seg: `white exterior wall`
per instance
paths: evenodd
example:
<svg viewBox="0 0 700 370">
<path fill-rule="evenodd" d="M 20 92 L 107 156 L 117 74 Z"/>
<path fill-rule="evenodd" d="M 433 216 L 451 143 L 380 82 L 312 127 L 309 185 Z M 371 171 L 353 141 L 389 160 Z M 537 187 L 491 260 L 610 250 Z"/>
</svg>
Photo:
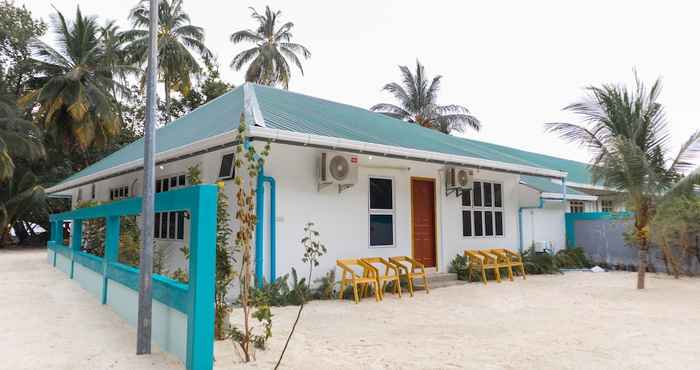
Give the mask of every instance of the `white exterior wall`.
<svg viewBox="0 0 700 370">
<path fill-rule="evenodd" d="M 156 167 L 156 179 L 183 174 L 187 174 L 189 168 L 199 165 L 202 173 L 202 179 L 204 183 L 215 182 L 218 173 L 222 152 L 214 152 L 161 165 Z M 140 171 L 125 174 L 97 182 L 95 188 L 95 200 L 102 202 L 109 202 L 110 189 L 128 185 L 130 196 L 141 196 L 143 188 L 143 175 Z M 188 267 L 181 249 L 184 246 L 189 246 L 189 221 L 185 219 L 184 240 L 156 239 L 159 247 L 164 252 L 164 269 L 168 272 L 172 272 L 178 268 L 182 268 L 186 271 Z M 84 185 L 72 190 L 72 205 L 74 209 L 79 202 L 78 197 L 79 191 L 84 202 L 91 199 L 92 185 Z"/>
<path fill-rule="evenodd" d="M 524 250 L 531 247 L 533 243 L 546 242 L 552 246 L 554 252 L 565 248 L 565 212 L 568 212 L 569 208 L 568 202 L 564 202 L 560 200 L 545 200 L 543 204 L 543 208 L 531 208 L 539 206 L 539 202 L 540 192 L 525 186 L 520 186 L 520 197 L 521 207 L 527 207 L 522 210 L 522 231 L 523 235 L 522 242 Z"/>
<path fill-rule="evenodd" d="M 522 193 L 518 175 L 486 171 L 475 171 L 474 180 L 502 183 L 504 236 L 496 237 L 462 237 L 461 199 L 453 195 L 445 196 L 442 165 L 423 162 L 395 159 L 374 156 L 370 161 L 369 155 L 359 155 L 359 178 L 355 186 L 339 194 L 336 186 L 317 191 L 317 159 L 324 150 L 308 147 L 274 144 L 265 167 L 265 174 L 275 178 L 277 189 L 277 262 L 276 266 L 277 276 L 289 273 L 293 267 L 300 273 L 306 269 L 301 260 L 303 252 L 300 242 L 306 222 L 314 222 L 328 251 L 315 271 L 315 279 L 335 267 L 335 259 L 378 256 L 412 255 L 411 177 L 436 179 L 436 254 L 438 271 L 446 271 L 450 261 L 465 249 L 495 248 L 500 247 L 515 249 L 519 247 L 518 224 L 518 209 L 522 206 L 537 206 L 538 195 Z M 369 176 L 393 178 L 395 219 L 394 247 L 369 247 Z M 222 155 L 234 149 L 230 148 L 166 164 L 157 168 L 156 178 L 185 173 L 189 167 L 199 164 L 202 171 L 202 180 L 206 183 L 216 182 Z M 131 195 L 141 195 L 142 183 L 142 172 L 134 172 L 98 182 L 96 186 L 96 200 L 109 201 L 109 189 L 129 184 Z M 544 229 L 533 237 L 550 240 L 556 245 L 564 244 L 563 210 L 552 210 L 551 215 L 544 210 L 544 223 L 538 229 Z M 159 241 L 159 245 L 166 246 L 166 270 L 172 271 L 179 267 L 186 268 L 185 259 L 179 248 L 189 243 L 189 228 L 185 226 L 185 241 Z M 264 224 L 265 246 L 264 250 L 265 276 L 269 279 L 269 239 L 270 191 L 266 185 Z M 233 182 L 225 180 L 225 188 L 230 199 L 230 214 L 235 213 Z M 83 201 L 91 194 L 91 185 L 84 185 L 82 192 Z M 73 189 L 73 197 L 75 206 L 78 189 Z M 552 219 L 558 219 L 561 213 L 561 222 L 550 223 Z M 236 230 L 235 223 L 231 220 L 232 228 Z M 256 146 L 262 147 L 262 143 L 256 142 Z"/>
<path fill-rule="evenodd" d="M 445 271 L 451 259 L 466 248 L 489 248 L 498 247 L 517 248 L 517 232 L 518 186 L 519 176 L 479 170 L 475 175 L 476 180 L 500 182 L 503 186 L 504 222 L 504 237 L 478 237 L 466 238 L 462 236 L 461 199 L 453 195 L 445 196 L 442 171 L 443 166 L 430 163 L 375 157 L 370 160 L 368 155 L 359 155 L 359 177 L 356 185 L 340 194 L 337 189 L 329 188 L 317 192 L 317 159 L 323 150 L 285 145 L 274 145 L 265 167 L 266 175 L 275 177 L 277 185 L 277 275 L 288 273 L 293 266 L 299 271 L 306 270 L 301 261 L 302 253 L 301 241 L 305 224 L 310 221 L 314 222 L 328 251 L 317 270 L 316 277 L 334 268 L 336 259 L 378 256 L 412 255 L 411 214 L 411 194 L 410 183 L 412 176 L 436 179 L 436 202 L 437 266 L 439 271 Z M 369 246 L 369 179 L 373 176 L 393 178 L 395 205 L 395 246 L 379 248 Z M 265 255 L 265 274 L 269 272 L 269 257 Z M 266 188 L 266 204 L 270 193 Z M 270 208 L 266 207 L 266 223 Z M 266 240 L 266 254 L 270 246 Z M 377 168 L 382 166 L 403 168 Z"/>
</svg>

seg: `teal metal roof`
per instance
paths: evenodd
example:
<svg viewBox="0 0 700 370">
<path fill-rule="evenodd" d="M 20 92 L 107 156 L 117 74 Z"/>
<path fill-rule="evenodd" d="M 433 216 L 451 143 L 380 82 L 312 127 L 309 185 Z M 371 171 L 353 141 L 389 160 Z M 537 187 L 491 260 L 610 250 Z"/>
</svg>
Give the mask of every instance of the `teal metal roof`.
<svg viewBox="0 0 700 370">
<path fill-rule="evenodd" d="M 283 130 L 407 148 L 495 161 L 504 163 L 536 167 L 568 173 L 567 181 L 590 184 L 590 174 L 586 164 L 474 140 L 444 134 L 361 108 L 317 98 L 284 90 L 253 84 L 246 84 L 255 94 L 266 127 Z M 240 115 L 244 108 L 244 84 L 156 131 L 156 153 L 186 146 L 194 142 L 237 129 Z M 143 158 L 143 140 L 137 140 L 98 162 L 66 179 L 63 183 L 100 172 L 116 166 Z"/>
<path fill-rule="evenodd" d="M 240 115 L 243 110 L 243 96 L 242 89 L 238 88 L 231 91 L 165 126 L 156 129 L 156 154 L 169 150 L 185 146 L 191 143 L 233 130 L 239 126 Z M 74 174 L 62 182 L 70 181 L 102 171 L 123 164 L 142 159 L 144 154 L 143 139 L 139 139 L 124 147 L 81 171 Z"/>
<path fill-rule="evenodd" d="M 527 186 L 537 190 L 544 193 L 562 194 L 562 184 L 553 182 L 548 178 L 524 175 L 521 178 L 521 182 Z M 567 186 L 566 194 L 575 195 L 588 195 Z"/>
</svg>

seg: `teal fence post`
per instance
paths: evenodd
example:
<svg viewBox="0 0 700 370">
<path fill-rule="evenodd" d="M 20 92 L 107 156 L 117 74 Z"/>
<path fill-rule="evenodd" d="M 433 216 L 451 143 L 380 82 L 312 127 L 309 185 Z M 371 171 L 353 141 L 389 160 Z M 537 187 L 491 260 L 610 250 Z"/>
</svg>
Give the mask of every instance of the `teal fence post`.
<svg viewBox="0 0 700 370">
<path fill-rule="evenodd" d="M 117 262 L 119 250 L 120 232 L 120 216 L 111 216 L 106 219 L 105 251 L 103 261 L 103 271 L 102 294 L 102 304 L 107 304 L 108 275 L 108 267 L 110 263 Z"/>
<path fill-rule="evenodd" d="M 207 370 L 213 368 L 214 318 L 214 308 L 216 253 L 216 214 L 218 187 L 214 186 L 198 186 L 195 195 L 196 199 L 191 211 L 191 227 L 190 240 L 191 246 L 189 259 L 188 314 L 187 341 L 187 369 Z"/>
<path fill-rule="evenodd" d="M 74 219 L 72 228 L 71 233 L 71 248 L 70 258 L 71 260 L 70 275 L 71 280 L 74 276 L 74 256 L 76 252 L 80 250 L 82 239 L 82 220 L 78 220 Z"/>
</svg>

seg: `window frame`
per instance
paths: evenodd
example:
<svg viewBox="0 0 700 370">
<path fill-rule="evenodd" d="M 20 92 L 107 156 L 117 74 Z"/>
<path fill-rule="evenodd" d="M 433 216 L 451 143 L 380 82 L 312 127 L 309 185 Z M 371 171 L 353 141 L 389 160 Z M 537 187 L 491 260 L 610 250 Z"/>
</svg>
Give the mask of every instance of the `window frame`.
<svg viewBox="0 0 700 370">
<path fill-rule="evenodd" d="M 584 213 L 585 211 L 585 202 L 581 200 L 570 200 L 569 203 L 569 213 Z M 573 210 L 576 209 L 576 211 Z"/>
<path fill-rule="evenodd" d="M 160 216 L 160 225 L 157 226 L 154 219 L 154 227 L 159 227 L 159 237 L 155 237 L 156 233 L 154 229 L 154 239 L 163 241 L 180 242 L 184 242 L 186 233 L 185 228 L 187 223 L 185 218 L 179 217 L 178 213 L 185 211 L 165 211 L 155 213 Z M 188 186 L 187 173 L 185 172 L 177 172 L 166 175 L 162 175 L 156 178 L 156 183 L 161 180 L 161 190 L 155 193 L 171 191 L 173 189 L 183 188 Z M 178 230 L 180 223 L 180 219 L 182 219 L 182 239 L 178 238 L 179 233 Z M 174 224 L 175 231 L 171 233 L 170 227 L 171 227 L 170 219 L 171 217 L 175 219 Z M 167 178 L 168 190 L 162 191 L 162 185 Z M 182 185 L 179 184 L 179 180 L 180 176 L 185 176 L 185 183 Z M 175 180 L 176 185 L 172 188 L 170 184 L 173 178 L 177 180 Z M 169 236 L 172 234 L 176 235 L 173 239 Z M 165 225 L 165 233 L 163 233 L 164 230 L 163 225 Z M 163 215 L 167 215 L 164 219 Z M 162 236 L 166 234 L 166 238 Z"/>
<path fill-rule="evenodd" d="M 368 210 L 367 222 L 368 227 L 367 232 L 367 243 L 369 248 L 394 248 L 397 246 L 396 237 L 396 182 L 395 178 L 391 176 L 369 175 L 367 180 L 368 188 L 367 208 Z M 388 245 L 372 245 L 371 234 L 371 219 L 372 215 L 392 215 L 392 244 Z M 391 195 L 392 209 L 375 209 L 371 208 L 371 183 L 372 179 L 376 179 L 391 180 Z"/>
<path fill-rule="evenodd" d="M 600 204 L 602 213 L 603 212 L 614 212 L 614 204 L 613 200 L 607 199 L 601 199 Z M 607 208 L 608 210 L 605 209 Z"/>
<path fill-rule="evenodd" d="M 463 240 L 488 239 L 501 239 L 506 238 L 507 234 L 506 221 L 506 214 L 507 210 L 505 196 L 504 186 L 503 181 L 479 179 L 475 179 L 473 183 L 479 183 L 481 188 L 480 191 L 480 206 L 475 206 L 474 189 L 464 190 L 463 195 L 459 198 L 460 226 L 460 235 Z M 464 235 L 464 212 L 470 212 L 470 230 L 472 235 Z M 475 212 L 481 212 L 481 229 L 482 235 L 474 235 L 476 230 L 475 218 Z M 485 198 L 486 192 L 483 185 L 485 183 L 490 184 L 491 206 L 486 206 Z M 487 212 L 490 212 L 492 222 L 491 227 L 492 235 L 486 235 L 487 225 L 486 218 Z M 497 228 L 496 223 L 496 214 L 501 212 L 501 227 L 502 235 L 496 235 Z M 500 185 L 500 207 L 496 207 L 496 185 Z M 463 202 L 464 193 L 468 195 L 470 199 L 469 205 L 464 205 Z"/>
<path fill-rule="evenodd" d="M 130 196 L 131 198 L 129 185 L 125 184 L 121 185 L 119 185 L 115 187 L 111 187 L 109 190 L 109 195 L 110 201 L 115 201 L 130 198 Z M 124 190 L 124 196 L 118 196 L 119 191 L 122 191 L 120 190 Z"/>
<path fill-rule="evenodd" d="M 217 172 L 217 179 L 220 180 L 229 180 L 234 179 L 236 171 L 235 160 L 236 162 L 236 152 L 233 150 L 226 150 L 221 152 L 219 158 L 219 162 L 218 160 L 219 166 Z M 231 168 L 230 175 L 224 177 L 220 176 L 221 168 L 223 161 L 224 157 L 229 154 L 233 154 L 233 158 Z"/>
</svg>

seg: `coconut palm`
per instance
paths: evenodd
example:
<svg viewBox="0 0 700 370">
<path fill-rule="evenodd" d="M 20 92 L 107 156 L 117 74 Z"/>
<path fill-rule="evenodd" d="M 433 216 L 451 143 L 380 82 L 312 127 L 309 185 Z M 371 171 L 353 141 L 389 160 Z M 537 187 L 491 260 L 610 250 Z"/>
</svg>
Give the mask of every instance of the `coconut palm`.
<svg viewBox="0 0 700 370">
<path fill-rule="evenodd" d="M 113 72 L 121 67 L 104 64 L 104 47 L 100 38 L 99 28 L 95 17 L 83 16 L 78 7 L 74 21 L 68 21 L 58 10 L 53 18 L 52 30 L 56 37 L 56 49 L 37 38 L 31 42 L 41 73 L 33 82 L 37 87 L 19 100 L 24 104 L 37 104 L 38 108 L 35 117 L 47 134 L 59 147 L 69 150 L 78 150 L 83 152 L 90 146 L 103 147 L 119 132 L 120 122 L 111 93 L 114 88 L 124 88 L 112 79 Z"/>
<path fill-rule="evenodd" d="M 18 169 L 10 180 L 0 186 L 0 248 L 8 238 L 12 225 L 19 219 L 28 212 L 33 211 L 46 210 L 46 202 L 44 190 L 39 184 L 39 179 L 30 171 L 26 169 Z"/>
<path fill-rule="evenodd" d="M 448 134 L 453 131 L 462 132 L 468 127 L 478 131 L 481 127 L 480 121 L 470 113 L 468 109 L 459 105 L 439 105 L 436 100 L 440 87 L 442 76 L 438 75 L 431 80 L 426 76 L 424 66 L 417 60 L 415 74 L 411 72 L 407 66 L 399 66 L 403 79 L 402 83 L 388 83 L 382 89 L 392 94 L 398 101 L 398 105 L 387 103 L 377 104 L 370 108 L 373 111 L 379 112 L 392 117 L 410 122 Z"/>
<path fill-rule="evenodd" d="M 287 90 L 291 76 L 290 61 L 298 68 L 302 75 L 304 74 L 300 56 L 307 60 L 311 55 L 310 51 L 302 45 L 291 42 L 293 36 L 291 31 L 295 25 L 291 22 L 287 22 L 278 27 L 278 21 L 281 15 L 281 11 L 272 11 L 267 5 L 264 14 L 259 13 L 251 6 L 252 16 L 258 23 L 257 29 L 253 30 L 248 29 L 235 32 L 229 38 L 235 44 L 246 42 L 256 45 L 241 52 L 234 57 L 230 65 L 234 70 L 239 70 L 248 64 L 245 76 L 246 81 L 272 86 L 279 85 Z"/>
<path fill-rule="evenodd" d="M 165 110 L 168 117 L 170 116 L 171 91 L 177 91 L 184 95 L 188 93 L 192 85 L 192 77 L 199 74 L 202 70 L 197 57 L 206 59 L 212 57 L 212 52 L 204 45 L 204 32 L 202 28 L 192 25 L 189 15 L 183 11 L 183 0 L 160 0 L 159 4 L 158 31 L 158 54 L 159 78 L 164 84 Z M 135 57 L 135 61 L 143 65 L 147 63 L 150 15 L 149 0 L 142 0 L 131 12 L 129 17 L 135 29 L 124 32 L 124 37 L 129 43 L 127 51 Z"/>
<path fill-rule="evenodd" d="M 15 158 L 21 158 L 25 160 L 35 160 L 44 156 L 44 149 L 42 143 L 42 135 L 39 127 L 35 125 L 21 116 L 12 98 L 5 96 L 0 96 L 0 184 L 12 177 L 16 165 Z"/>
<path fill-rule="evenodd" d="M 634 91 L 624 86 L 608 84 L 598 87 L 592 86 L 587 88 L 588 95 L 582 100 L 563 108 L 583 117 L 583 124 L 561 123 L 551 123 L 547 125 L 548 131 L 556 133 L 569 142 L 579 143 L 589 149 L 594 156 L 590 166 L 594 182 L 602 181 L 604 185 L 625 194 L 629 209 L 634 212 L 633 239 L 639 248 L 638 290 L 644 288 L 649 246 L 649 223 L 658 197 L 679 185 L 687 189 L 692 187 L 685 183 L 697 180 L 697 176 L 690 176 L 682 181 L 682 174 L 694 166 L 693 161 L 700 152 L 700 131 L 695 132 L 684 144 L 674 158 L 668 158 L 669 130 L 662 104 L 658 100 L 661 90 L 661 81 L 657 80 L 649 89 L 637 77 Z"/>
</svg>

